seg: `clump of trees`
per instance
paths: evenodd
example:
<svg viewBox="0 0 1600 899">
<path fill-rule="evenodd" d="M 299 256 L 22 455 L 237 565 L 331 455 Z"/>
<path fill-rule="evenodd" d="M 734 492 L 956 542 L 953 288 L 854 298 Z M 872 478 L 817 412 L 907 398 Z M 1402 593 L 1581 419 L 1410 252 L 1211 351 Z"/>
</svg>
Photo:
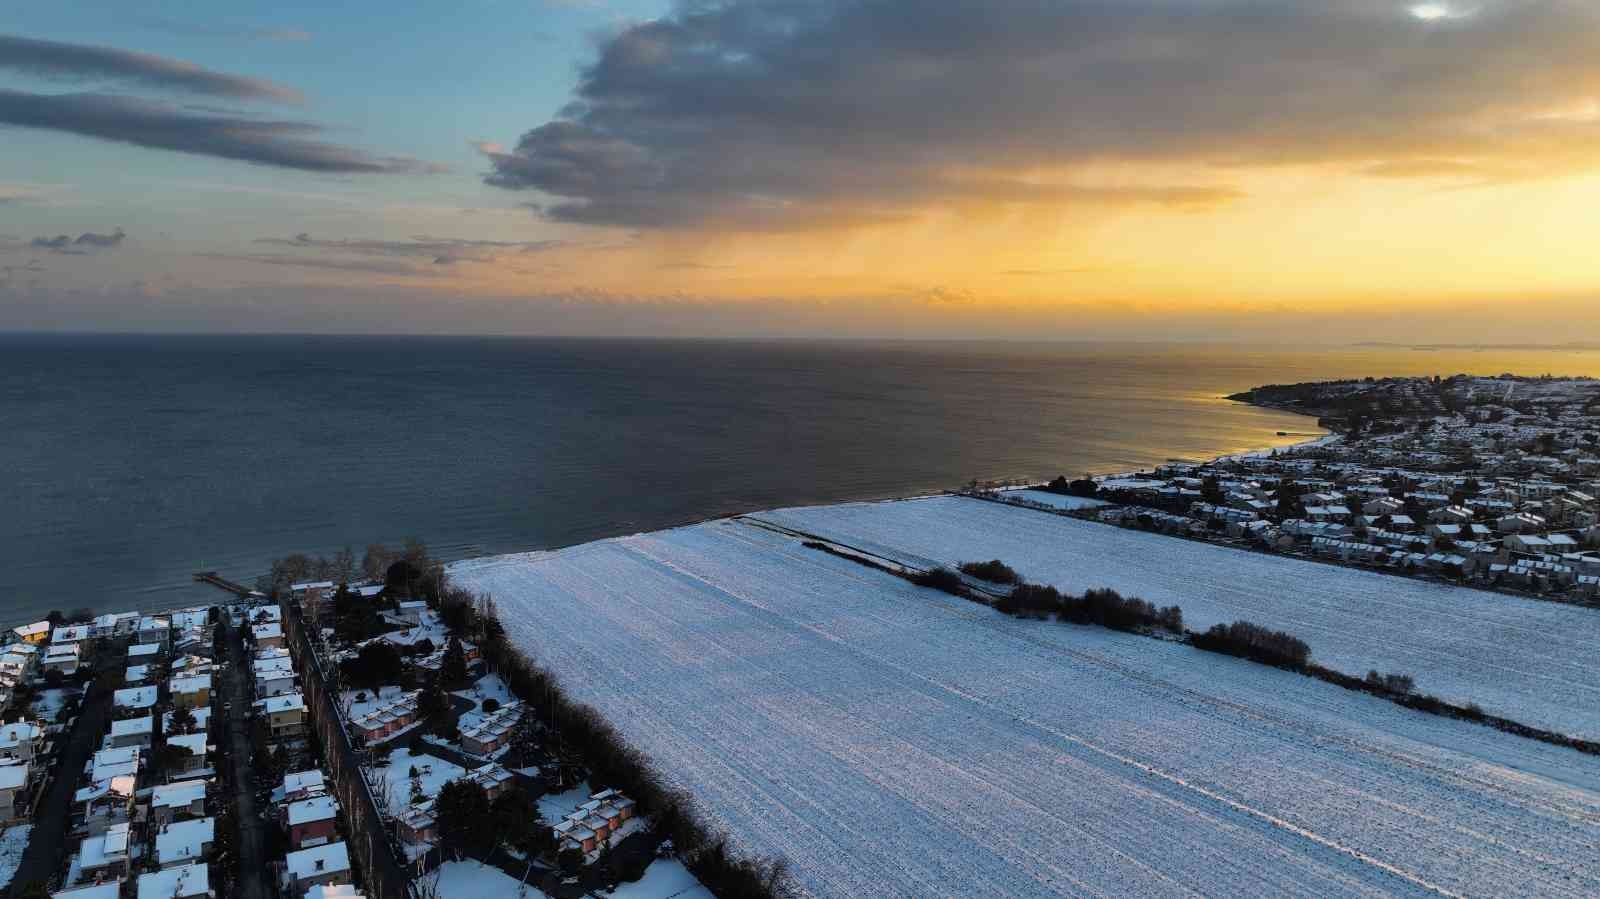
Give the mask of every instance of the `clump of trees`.
<svg viewBox="0 0 1600 899">
<path fill-rule="evenodd" d="M 960 564 L 960 571 L 968 575 L 991 583 L 1007 585 L 1019 583 L 1021 579 L 1017 572 L 998 559 L 985 562 L 971 562 Z"/>
<path fill-rule="evenodd" d="M 343 660 L 340 664 L 340 675 L 345 684 L 352 688 L 374 688 L 388 684 L 398 683 L 406 667 L 398 649 L 387 641 L 376 640 L 362 647 L 354 657 Z"/>
<path fill-rule="evenodd" d="M 1392 673 L 1382 674 L 1375 669 L 1369 671 L 1366 676 L 1366 683 L 1375 690 L 1381 692 L 1397 696 L 1406 696 L 1413 693 L 1415 686 L 1414 680 L 1410 675 Z"/>
<path fill-rule="evenodd" d="M 995 608 L 1007 614 L 1030 618 L 1045 619 L 1052 617 L 1076 624 L 1095 625 L 1121 631 L 1134 632 L 1151 629 L 1163 629 L 1179 634 L 1183 633 L 1182 611 L 1178 606 L 1158 607 L 1148 601 L 1135 597 L 1125 597 L 1111 589 L 1091 589 L 1081 596 L 1065 595 L 1052 586 L 1021 583 L 995 604 Z"/>
<path fill-rule="evenodd" d="M 1056 494 L 1090 498 L 1094 497 L 1098 491 L 1098 486 L 1095 481 L 1087 476 L 1070 481 L 1064 476 L 1059 476 L 1045 485 L 1042 489 Z"/>
<path fill-rule="evenodd" d="M 1304 671 L 1310 660 L 1310 647 L 1304 641 L 1285 632 L 1277 631 L 1246 621 L 1237 621 L 1231 624 L 1218 624 L 1201 634 L 1196 634 L 1192 641 L 1195 646 L 1205 650 L 1249 659 L 1260 663 L 1295 671 Z"/>
<path fill-rule="evenodd" d="M 959 574 L 955 571 L 944 567 L 937 567 L 925 571 L 912 574 L 909 579 L 913 584 L 943 591 L 960 597 L 967 598 L 969 593 Z"/>
<path fill-rule="evenodd" d="M 446 848 L 481 857 L 496 845 L 496 819 L 491 813 L 491 804 L 483 785 L 466 779 L 448 781 L 440 789 L 435 806 L 440 837 Z"/>
</svg>

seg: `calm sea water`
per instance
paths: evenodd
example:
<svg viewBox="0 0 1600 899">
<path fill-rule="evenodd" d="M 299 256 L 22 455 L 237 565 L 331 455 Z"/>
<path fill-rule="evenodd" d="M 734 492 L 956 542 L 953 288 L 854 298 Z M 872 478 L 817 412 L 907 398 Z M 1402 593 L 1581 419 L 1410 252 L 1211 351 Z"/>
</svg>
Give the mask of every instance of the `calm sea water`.
<svg viewBox="0 0 1600 899">
<path fill-rule="evenodd" d="M 1225 402 L 1220 396 L 1265 383 L 1360 375 L 1506 371 L 1600 374 L 1600 353 L 1297 352 L 1227 347 L 592 341 L 521 339 L 2 336 L 0 345 L 0 621 L 30 620 L 55 607 L 150 608 L 214 600 L 221 595 L 191 582 L 192 571 L 212 568 L 248 582 L 276 556 L 421 537 L 446 558 L 550 547 L 781 505 L 903 495 L 948 488 L 970 480 L 1111 471 L 1286 443 L 1317 433 L 1310 419 Z"/>
</svg>

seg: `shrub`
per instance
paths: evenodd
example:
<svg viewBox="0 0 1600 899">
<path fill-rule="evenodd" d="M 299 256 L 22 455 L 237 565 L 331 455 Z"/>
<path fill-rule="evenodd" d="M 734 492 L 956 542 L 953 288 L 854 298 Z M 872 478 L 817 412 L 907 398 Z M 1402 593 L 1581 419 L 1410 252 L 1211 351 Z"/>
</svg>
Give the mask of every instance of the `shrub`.
<svg viewBox="0 0 1600 899">
<path fill-rule="evenodd" d="M 1197 648 L 1250 659 L 1261 663 L 1298 671 L 1305 669 L 1310 657 L 1310 647 L 1303 641 L 1285 632 L 1275 631 L 1247 621 L 1238 621 L 1227 625 L 1219 624 L 1204 633 L 1194 636 L 1193 643 Z"/>
<path fill-rule="evenodd" d="M 1375 670 L 1369 670 L 1365 682 L 1374 689 L 1397 696 L 1408 696 L 1414 691 L 1414 680 L 1410 675 L 1396 674 L 1381 674 Z"/>
<path fill-rule="evenodd" d="M 482 705 L 482 711 L 487 714 L 493 714 L 499 710 L 501 706 L 498 700 L 492 697 L 485 700 Z"/>
<path fill-rule="evenodd" d="M 960 565 L 960 571 L 975 578 L 997 584 L 1016 584 L 1021 582 L 1017 572 L 996 558 L 987 562 L 970 562 Z"/>
</svg>

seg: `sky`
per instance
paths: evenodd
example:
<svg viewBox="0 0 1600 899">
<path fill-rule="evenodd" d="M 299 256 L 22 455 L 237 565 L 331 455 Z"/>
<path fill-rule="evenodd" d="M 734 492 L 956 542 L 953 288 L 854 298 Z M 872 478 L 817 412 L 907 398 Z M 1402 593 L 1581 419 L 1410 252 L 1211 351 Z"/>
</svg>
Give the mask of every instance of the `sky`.
<svg viewBox="0 0 1600 899">
<path fill-rule="evenodd" d="M 0 10 L 0 330 L 922 337 L 1534 343 L 1600 340 L 1600 5 L 1582 0 L 466 0 L 446 4 L 73 2 Z"/>
</svg>

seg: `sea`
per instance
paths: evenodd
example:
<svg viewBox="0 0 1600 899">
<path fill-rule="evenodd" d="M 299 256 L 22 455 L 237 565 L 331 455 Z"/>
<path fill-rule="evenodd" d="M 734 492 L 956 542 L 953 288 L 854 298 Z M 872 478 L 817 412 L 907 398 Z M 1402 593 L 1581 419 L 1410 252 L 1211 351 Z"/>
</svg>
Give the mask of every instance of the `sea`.
<svg viewBox="0 0 1600 899">
<path fill-rule="evenodd" d="M 215 603 L 225 595 L 192 579 L 206 569 L 249 584 L 275 558 L 296 552 L 327 554 L 418 537 L 443 559 L 557 547 L 772 507 L 915 495 L 955 488 L 970 482 L 1106 473 L 1297 443 L 1323 434 L 1312 418 L 1230 402 L 1224 396 L 1263 384 L 1346 377 L 1456 373 L 1600 375 L 1600 352 L 1145 344 L 651 340 L 401 337 L 0 335 L 0 624 L 34 621 L 52 609 L 143 610 Z"/>
</svg>

